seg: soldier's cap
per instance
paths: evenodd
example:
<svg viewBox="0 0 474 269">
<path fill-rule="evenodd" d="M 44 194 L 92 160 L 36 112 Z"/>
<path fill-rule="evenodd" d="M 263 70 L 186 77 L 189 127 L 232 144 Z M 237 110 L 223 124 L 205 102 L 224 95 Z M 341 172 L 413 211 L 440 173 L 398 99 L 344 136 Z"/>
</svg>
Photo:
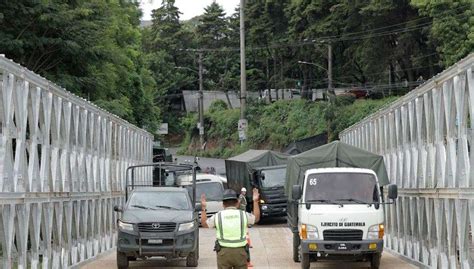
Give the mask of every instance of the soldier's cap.
<svg viewBox="0 0 474 269">
<path fill-rule="evenodd" d="M 230 200 L 238 200 L 238 198 L 237 194 L 234 190 L 230 189 L 226 189 L 225 191 L 224 189 L 223 196 L 223 201 Z"/>
</svg>

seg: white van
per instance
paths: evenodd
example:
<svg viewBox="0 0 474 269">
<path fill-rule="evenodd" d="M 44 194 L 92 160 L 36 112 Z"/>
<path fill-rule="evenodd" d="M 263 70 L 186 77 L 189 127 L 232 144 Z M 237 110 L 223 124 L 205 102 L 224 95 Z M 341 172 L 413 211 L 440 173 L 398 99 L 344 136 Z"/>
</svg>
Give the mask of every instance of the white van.
<svg viewBox="0 0 474 269">
<path fill-rule="evenodd" d="M 218 175 L 210 174 L 200 174 L 196 174 L 196 195 L 198 203 L 202 194 L 206 194 L 207 206 L 207 216 L 209 217 L 217 213 L 218 211 L 223 210 L 223 206 L 222 202 L 223 196 L 223 192 L 225 188 L 226 178 Z M 191 195 L 192 189 L 192 180 L 191 176 L 187 175 L 178 177 L 178 185 L 186 187 Z M 201 212 L 198 213 L 201 214 Z"/>
</svg>

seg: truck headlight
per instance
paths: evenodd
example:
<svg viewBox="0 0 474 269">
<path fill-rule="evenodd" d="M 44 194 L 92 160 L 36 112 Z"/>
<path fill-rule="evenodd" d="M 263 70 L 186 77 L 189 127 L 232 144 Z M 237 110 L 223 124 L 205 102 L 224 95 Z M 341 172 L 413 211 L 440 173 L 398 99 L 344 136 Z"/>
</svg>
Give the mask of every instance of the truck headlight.
<svg viewBox="0 0 474 269">
<path fill-rule="evenodd" d="M 261 208 L 263 210 L 267 210 L 268 208 L 268 206 L 266 205 L 262 205 Z"/>
<path fill-rule="evenodd" d="M 179 227 L 178 231 L 187 231 L 193 229 L 195 226 L 194 220 L 193 222 L 183 223 L 180 224 Z"/>
<path fill-rule="evenodd" d="M 319 239 L 319 236 L 318 232 L 317 227 L 312 225 L 306 224 L 302 224 L 301 227 L 300 231 L 300 235 L 302 239 Z"/>
<path fill-rule="evenodd" d="M 124 231 L 128 231 L 133 232 L 134 230 L 134 225 L 130 223 L 126 223 L 119 220 L 118 223 L 119 230 Z"/>
<path fill-rule="evenodd" d="M 262 204 L 266 203 L 265 202 L 265 201 L 266 200 L 260 199 L 259 203 Z"/>
<path fill-rule="evenodd" d="M 384 233 L 384 224 L 377 224 L 369 227 L 368 232 L 367 238 L 370 239 L 383 239 Z"/>
</svg>

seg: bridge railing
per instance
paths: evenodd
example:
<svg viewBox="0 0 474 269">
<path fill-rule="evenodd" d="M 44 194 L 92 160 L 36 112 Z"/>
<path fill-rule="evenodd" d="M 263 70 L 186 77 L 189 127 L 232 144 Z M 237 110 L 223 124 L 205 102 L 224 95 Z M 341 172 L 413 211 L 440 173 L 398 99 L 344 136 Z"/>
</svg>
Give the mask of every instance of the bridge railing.
<svg viewBox="0 0 474 269">
<path fill-rule="evenodd" d="M 384 156 L 391 183 L 398 183 L 400 196 L 396 205 L 386 207 L 386 223 L 388 227 L 386 247 L 432 268 L 474 268 L 474 243 L 473 238 L 474 218 L 474 157 L 472 149 L 474 145 L 474 53 L 467 57 L 391 104 L 344 131 L 339 135 L 342 141 Z"/>
<path fill-rule="evenodd" d="M 115 246 L 116 215 L 113 211 L 113 205 L 124 203 L 125 171 L 127 166 L 152 161 L 152 142 L 153 138 L 150 134 L 80 98 L 70 93 L 49 81 L 0 55 L 0 243 L 0 252 L 3 259 L 1 268 L 65 268 L 83 261 Z M 151 169 L 145 176 L 151 180 Z"/>
</svg>

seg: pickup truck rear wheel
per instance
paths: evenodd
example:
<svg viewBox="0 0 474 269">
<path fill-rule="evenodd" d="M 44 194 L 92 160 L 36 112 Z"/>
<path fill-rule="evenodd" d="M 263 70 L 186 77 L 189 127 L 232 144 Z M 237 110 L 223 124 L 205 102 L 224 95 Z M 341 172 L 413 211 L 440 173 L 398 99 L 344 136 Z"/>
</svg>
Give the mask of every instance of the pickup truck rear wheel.
<svg viewBox="0 0 474 269">
<path fill-rule="evenodd" d="M 293 258 L 294 262 L 300 262 L 300 249 L 299 251 L 301 241 L 298 233 L 293 233 Z"/>
<path fill-rule="evenodd" d="M 117 265 L 118 269 L 128 269 L 129 267 L 129 261 L 127 257 L 124 253 L 117 251 Z"/>
<path fill-rule="evenodd" d="M 371 269 L 379 269 L 381 260 L 381 253 L 375 253 L 377 254 L 372 254 L 372 256 L 370 260 L 371 265 Z"/>
</svg>

